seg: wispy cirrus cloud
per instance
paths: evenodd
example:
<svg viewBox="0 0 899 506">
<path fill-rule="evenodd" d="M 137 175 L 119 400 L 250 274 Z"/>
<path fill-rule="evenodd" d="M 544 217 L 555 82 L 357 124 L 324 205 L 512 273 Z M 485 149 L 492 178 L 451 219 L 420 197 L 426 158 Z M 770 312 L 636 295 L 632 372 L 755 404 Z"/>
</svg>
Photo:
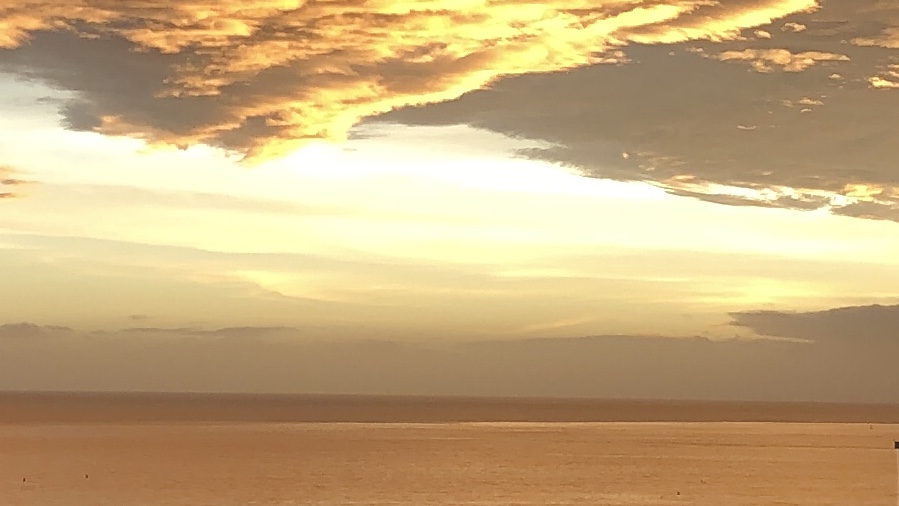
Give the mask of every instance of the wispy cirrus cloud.
<svg viewBox="0 0 899 506">
<path fill-rule="evenodd" d="M 343 137 L 359 120 L 405 106 L 442 102 L 485 87 L 504 76 L 558 71 L 622 59 L 620 49 L 631 43 L 651 44 L 740 38 L 740 31 L 818 7 L 816 0 L 748 0 L 717 2 L 702 0 L 552 0 L 522 4 L 516 1 L 447 1 L 355 0 L 343 2 L 312 2 L 289 0 L 254 2 L 164 2 L 129 0 L 4 0 L 0 5 L 0 67 L 77 92 L 80 98 L 64 109 L 70 127 L 182 146 L 205 142 L 258 159 L 281 155 L 310 139 Z"/>
</svg>

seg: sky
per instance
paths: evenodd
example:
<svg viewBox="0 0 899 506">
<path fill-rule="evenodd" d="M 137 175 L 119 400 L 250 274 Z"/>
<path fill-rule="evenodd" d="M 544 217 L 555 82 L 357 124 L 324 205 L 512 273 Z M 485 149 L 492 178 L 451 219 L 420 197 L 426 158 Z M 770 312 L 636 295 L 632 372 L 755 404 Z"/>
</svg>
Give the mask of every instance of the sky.
<svg viewBox="0 0 899 506">
<path fill-rule="evenodd" d="M 178 1 L 132 0 L 0 0 L 0 390 L 201 391 L 897 402 L 899 330 L 899 5 L 891 0 L 347 0 Z"/>
</svg>

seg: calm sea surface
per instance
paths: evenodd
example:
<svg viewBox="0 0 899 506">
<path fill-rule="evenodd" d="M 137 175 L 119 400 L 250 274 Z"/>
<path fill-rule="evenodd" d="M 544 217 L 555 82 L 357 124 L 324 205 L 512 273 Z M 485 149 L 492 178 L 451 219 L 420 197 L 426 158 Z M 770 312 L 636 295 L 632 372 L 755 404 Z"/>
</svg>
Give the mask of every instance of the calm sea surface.
<svg viewBox="0 0 899 506">
<path fill-rule="evenodd" d="M 241 423 L 175 422 L 170 423 L 0 424 L 0 504 L 5 506 L 142 505 L 406 505 L 879 505 L 896 505 L 897 463 L 891 440 L 899 434 L 897 425 L 764 423 L 436 423 L 432 424 L 376 423 Z"/>
</svg>

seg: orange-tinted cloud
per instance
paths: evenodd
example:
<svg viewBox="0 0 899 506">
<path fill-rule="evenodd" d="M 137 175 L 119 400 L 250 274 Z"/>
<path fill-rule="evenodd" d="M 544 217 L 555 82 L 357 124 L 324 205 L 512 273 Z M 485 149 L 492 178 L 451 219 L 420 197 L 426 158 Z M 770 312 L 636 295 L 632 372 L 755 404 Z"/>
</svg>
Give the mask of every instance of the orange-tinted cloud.
<svg viewBox="0 0 899 506">
<path fill-rule="evenodd" d="M 899 89 L 899 64 L 890 65 L 880 73 L 882 74 L 868 78 L 868 83 L 872 88 L 883 89 Z"/>
<path fill-rule="evenodd" d="M 891 48 L 895 49 L 899 48 L 899 27 L 887 28 L 879 35 L 872 37 L 859 37 L 852 40 L 853 44 L 861 46 L 878 46 L 886 48 Z"/>
<path fill-rule="evenodd" d="M 552 0 L 523 3 L 516 0 L 349 0 L 338 2 L 291 0 L 236 2 L 113 0 L 0 0 L 0 48 L 0 65 L 16 71 L 80 93 L 83 102 L 71 104 L 66 112 L 71 126 L 183 146 L 198 143 L 220 146 L 257 158 L 279 156 L 311 138 L 341 138 L 362 119 L 405 106 L 442 102 L 487 86 L 502 76 L 558 71 L 618 59 L 616 51 L 631 42 L 646 44 L 738 39 L 742 30 L 817 7 L 816 0 L 731 0 L 714 3 L 706 0 Z"/>
<path fill-rule="evenodd" d="M 809 51 L 795 54 L 785 49 L 748 49 L 740 51 L 726 51 L 719 54 L 717 58 L 722 61 L 748 61 L 757 72 L 772 72 L 776 67 L 788 72 L 801 72 L 815 65 L 825 62 L 845 62 L 851 60 L 848 56 L 841 54 L 813 51 Z"/>
</svg>

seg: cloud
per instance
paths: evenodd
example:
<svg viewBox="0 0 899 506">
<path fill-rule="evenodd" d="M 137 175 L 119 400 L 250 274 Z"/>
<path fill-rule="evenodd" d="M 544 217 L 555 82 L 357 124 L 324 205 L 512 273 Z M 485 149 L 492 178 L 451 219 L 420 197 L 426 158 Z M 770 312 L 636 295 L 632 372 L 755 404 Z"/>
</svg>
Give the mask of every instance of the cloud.
<svg viewBox="0 0 899 506">
<path fill-rule="evenodd" d="M 767 311 L 732 313 L 733 325 L 750 329 L 760 335 L 806 340 L 823 344 L 834 344 L 855 346 L 857 350 L 873 351 L 880 353 L 886 350 L 897 351 L 899 344 L 896 331 L 899 326 L 899 306 L 870 305 L 868 306 L 846 307 L 814 312 L 791 312 Z"/>
<path fill-rule="evenodd" d="M 896 402 L 894 354 L 886 341 L 872 342 L 851 354 L 845 348 L 783 341 L 736 339 L 719 342 L 703 338 L 615 335 L 562 339 L 521 339 L 461 343 L 392 341 L 388 338 L 318 339 L 264 338 L 272 329 L 247 328 L 212 331 L 182 329 L 135 332 L 84 333 L 42 348 L 37 341 L 0 341 L 0 389 L 73 390 L 320 393 L 403 395 L 520 396 L 630 398 L 846 401 L 861 402 Z M 308 328 L 287 329 L 298 335 L 309 334 Z M 895 325 L 893 319 L 885 319 L 877 325 Z"/>
<path fill-rule="evenodd" d="M 899 181 L 894 154 L 897 125 L 889 111 L 899 110 L 899 95 L 891 89 L 895 50 L 877 46 L 863 47 L 842 42 L 870 33 L 879 33 L 885 21 L 899 16 L 899 8 L 867 0 L 851 4 L 828 2 L 816 11 L 797 14 L 747 31 L 741 38 L 713 43 L 702 41 L 659 46 L 629 46 L 624 49 L 629 65 L 577 68 L 562 74 L 523 75 L 498 82 L 488 90 L 472 92 L 452 102 L 400 109 L 370 120 L 418 125 L 467 124 L 521 138 L 545 141 L 549 147 L 520 151 L 522 156 L 563 164 L 592 177 L 653 183 L 673 193 L 721 203 L 797 209 L 819 209 L 839 214 L 857 214 L 859 198 L 846 189 L 859 186 L 884 188 L 882 195 L 865 205 L 864 217 L 894 220 L 899 202 Z M 753 38 L 755 29 L 774 34 L 770 40 Z M 780 29 L 786 23 L 802 24 L 806 30 Z M 744 65 L 754 66 L 756 71 L 747 73 Z"/>
<path fill-rule="evenodd" d="M 185 327 L 178 328 L 156 327 L 134 327 L 121 330 L 121 332 L 132 336 L 139 336 L 155 338 L 159 337 L 229 339 L 243 340 L 248 341 L 271 338 L 298 338 L 310 331 L 314 327 L 306 327 L 302 328 L 294 327 L 246 326 L 242 327 L 229 327 L 214 329 L 209 329 Z"/>
<path fill-rule="evenodd" d="M 18 198 L 24 196 L 20 192 L 8 191 L 11 187 L 27 185 L 33 183 L 32 181 L 23 180 L 17 177 L 18 171 L 8 166 L 0 165 L 0 199 L 7 199 Z"/>
<path fill-rule="evenodd" d="M 886 29 L 878 35 L 873 37 L 860 37 L 852 39 L 852 43 L 859 46 L 877 46 L 885 48 L 899 49 L 899 27 L 892 27 Z"/>
<path fill-rule="evenodd" d="M 13 168 L 6 165 L 0 165 L 0 199 L 9 199 L 20 198 L 26 196 L 19 189 L 20 187 L 35 184 L 35 181 L 19 178 L 20 172 Z"/>
<path fill-rule="evenodd" d="M 752 196 L 748 195 L 721 193 L 713 193 L 701 185 L 693 186 L 680 184 L 675 182 L 661 185 L 669 194 L 696 198 L 723 205 L 740 206 L 751 206 L 769 208 L 782 208 L 807 211 L 820 209 L 830 204 L 830 199 L 824 196 L 806 195 L 780 195 L 768 196 L 761 194 Z M 874 210 L 879 211 L 879 208 Z"/>
<path fill-rule="evenodd" d="M 801 72 L 822 62 L 849 61 L 848 55 L 812 51 L 795 54 L 785 49 L 746 49 L 741 51 L 726 51 L 719 54 L 715 57 L 722 61 L 748 61 L 757 72 L 772 72 L 776 66 L 787 72 Z"/>
<path fill-rule="evenodd" d="M 835 213 L 841 215 L 867 219 L 891 220 L 899 222 L 899 205 L 892 202 L 886 202 L 880 200 L 876 201 L 862 201 L 854 203 L 834 209 Z"/>
<path fill-rule="evenodd" d="M 892 64 L 883 69 L 880 75 L 868 78 L 868 82 L 872 88 L 881 89 L 895 89 L 899 88 L 899 64 Z"/>
<path fill-rule="evenodd" d="M 879 89 L 892 89 L 899 88 L 899 82 L 893 81 L 883 78 L 879 76 L 875 76 L 868 79 L 869 84 L 870 83 L 871 87 Z"/>
<path fill-rule="evenodd" d="M 27 322 L 11 323 L 0 325 L 0 340 L 31 340 L 74 335 L 74 330 L 68 327 L 60 326 L 48 326 Z"/>
<path fill-rule="evenodd" d="M 790 31 L 796 33 L 802 32 L 806 30 L 807 26 L 800 23 L 792 22 L 788 22 L 783 25 L 782 30 L 785 31 Z"/>
<path fill-rule="evenodd" d="M 739 38 L 741 31 L 817 7 L 816 0 L 731 0 L 719 3 L 702 0 L 619 1 L 553 0 L 523 4 L 512 1 L 449 1 L 353 0 L 345 2 L 306 2 L 298 0 L 270 0 L 256 3 L 183 1 L 175 4 L 134 0 L 30 0 L 25 2 L 6 0 L 0 19 L 0 68 L 76 92 L 79 98 L 62 109 L 69 127 L 143 138 L 151 142 L 184 146 L 200 143 L 223 147 L 257 159 L 281 155 L 307 140 L 317 138 L 343 138 L 361 119 L 404 106 L 442 102 L 490 85 L 503 76 L 558 71 L 618 60 L 618 50 L 630 43 L 649 44 L 704 40 L 718 41 Z"/>
</svg>

